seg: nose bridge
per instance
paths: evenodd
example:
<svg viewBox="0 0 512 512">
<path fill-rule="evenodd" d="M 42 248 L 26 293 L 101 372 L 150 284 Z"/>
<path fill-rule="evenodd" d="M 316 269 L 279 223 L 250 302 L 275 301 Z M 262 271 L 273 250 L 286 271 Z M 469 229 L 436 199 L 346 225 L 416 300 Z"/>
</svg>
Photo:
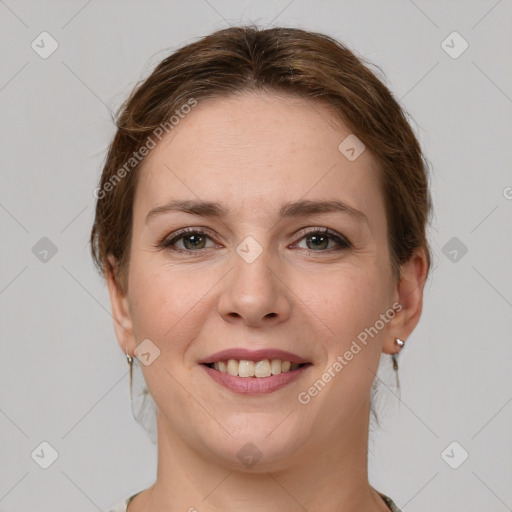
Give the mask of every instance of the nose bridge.
<svg viewBox="0 0 512 512">
<path fill-rule="evenodd" d="M 269 248 L 261 245 L 253 237 L 249 236 L 237 246 L 232 259 L 233 269 L 228 278 L 219 303 L 219 312 L 226 320 L 240 317 L 248 324 L 255 326 L 263 322 L 267 322 L 271 319 L 275 321 L 281 321 L 287 318 L 290 312 L 290 304 L 288 295 L 278 275 L 277 270 L 271 267 L 277 264 L 271 256 L 272 254 Z"/>
</svg>

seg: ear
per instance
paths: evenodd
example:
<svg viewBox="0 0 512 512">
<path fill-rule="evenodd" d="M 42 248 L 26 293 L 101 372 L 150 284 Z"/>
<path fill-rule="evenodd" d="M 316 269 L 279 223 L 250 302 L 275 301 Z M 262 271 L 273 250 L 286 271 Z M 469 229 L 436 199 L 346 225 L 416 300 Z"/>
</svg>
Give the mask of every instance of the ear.
<svg viewBox="0 0 512 512">
<path fill-rule="evenodd" d="M 116 278 L 117 274 L 118 262 L 112 254 L 107 257 L 108 262 L 105 265 L 105 275 L 110 297 L 115 333 L 119 344 L 124 353 L 128 352 L 132 357 L 136 347 L 136 343 L 133 333 L 133 325 L 128 303 L 128 298 L 123 288 Z"/>
<path fill-rule="evenodd" d="M 387 336 L 383 345 L 383 352 L 387 354 L 395 354 L 399 352 L 401 347 L 395 345 L 395 337 L 406 341 L 418 323 L 422 312 L 424 287 L 428 271 L 427 257 L 423 248 L 416 248 L 408 262 L 407 262 L 400 267 L 400 278 L 396 286 L 395 299 L 402 308 L 396 308 L 396 315 L 388 322 Z"/>
</svg>

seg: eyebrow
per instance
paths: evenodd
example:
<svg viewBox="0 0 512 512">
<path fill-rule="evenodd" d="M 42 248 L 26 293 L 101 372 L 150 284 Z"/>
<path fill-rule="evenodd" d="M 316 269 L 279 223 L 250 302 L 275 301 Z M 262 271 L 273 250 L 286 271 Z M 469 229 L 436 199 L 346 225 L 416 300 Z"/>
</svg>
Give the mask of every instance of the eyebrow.
<svg viewBox="0 0 512 512">
<path fill-rule="evenodd" d="M 282 218 L 289 218 L 336 212 L 351 216 L 356 220 L 365 222 L 370 227 L 369 221 L 366 215 L 362 212 L 354 208 L 339 200 L 327 200 L 323 201 L 315 200 L 298 200 L 300 201 L 286 203 L 280 208 L 279 215 Z M 153 217 L 162 214 L 175 211 L 212 218 L 223 218 L 229 216 L 229 209 L 219 203 L 199 200 L 172 200 L 165 204 L 156 207 L 149 211 L 146 217 L 146 224 Z"/>
</svg>

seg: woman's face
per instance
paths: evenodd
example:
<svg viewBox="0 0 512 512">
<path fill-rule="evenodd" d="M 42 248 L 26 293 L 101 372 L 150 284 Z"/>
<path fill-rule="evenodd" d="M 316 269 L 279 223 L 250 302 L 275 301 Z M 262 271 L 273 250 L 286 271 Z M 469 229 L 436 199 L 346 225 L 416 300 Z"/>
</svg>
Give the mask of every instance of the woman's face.
<svg viewBox="0 0 512 512">
<path fill-rule="evenodd" d="M 233 467 L 248 466 L 242 456 L 261 454 L 259 468 L 286 466 L 301 457 L 332 449 L 340 434 L 367 420 L 370 392 L 382 351 L 393 352 L 393 339 L 409 333 L 400 332 L 399 289 L 391 271 L 384 200 L 376 167 L 368 150 L 355 157 L 361 149 L 349 138 L 340 150 L 339 145 L 351 134 L 324 105 L 289 96 L 247 93 L 199 102 L 145 159 L 136 191 L 127 293 L 115 313 L 126 328 L 118 331 L 119 344 L 133 352 L 142 341 L 140 358 L 147 385 L 160 413 L 159 426 L 212 461 Z M 227 365 L 232 373 L 257 371 L 267 377 L 233 376 L 205 364 L 220 360 L 236 359 Z M 177 200 L 195 206 L 195 213 L 164 207 Z M 309 363 L 287 372 L 288 359 Z M 336 202 L 338 207 L 325 208 L 327 202 Z M 216 352 L 234 350 L 216 357 Z"/>
</svg>

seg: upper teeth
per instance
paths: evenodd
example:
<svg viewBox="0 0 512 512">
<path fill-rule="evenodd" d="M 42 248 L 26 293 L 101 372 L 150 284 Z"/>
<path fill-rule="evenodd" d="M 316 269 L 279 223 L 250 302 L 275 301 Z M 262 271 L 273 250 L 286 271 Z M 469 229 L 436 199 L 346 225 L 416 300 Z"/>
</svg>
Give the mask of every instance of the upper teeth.
<svg viewBox="0 0 512 512">
<path fill-rule="evenodd" d="M 219 361 L 214 363 L 214 369 L 234 376 L 247 377 L 268 377 L 271 375 L 275 375 L 297 369 L 300 365 L 289 361 L 283 361 L 279 359 L 265 359 L 257 362 L 246 360 L 240 360 L 230 359 L 226 361 Z"/>
</svg>

